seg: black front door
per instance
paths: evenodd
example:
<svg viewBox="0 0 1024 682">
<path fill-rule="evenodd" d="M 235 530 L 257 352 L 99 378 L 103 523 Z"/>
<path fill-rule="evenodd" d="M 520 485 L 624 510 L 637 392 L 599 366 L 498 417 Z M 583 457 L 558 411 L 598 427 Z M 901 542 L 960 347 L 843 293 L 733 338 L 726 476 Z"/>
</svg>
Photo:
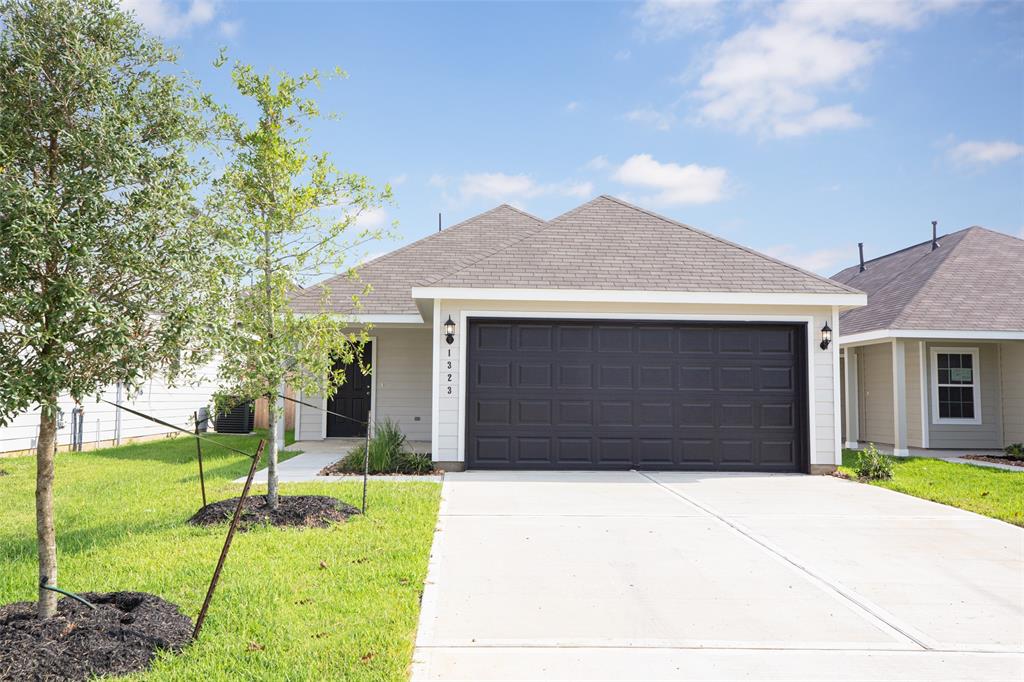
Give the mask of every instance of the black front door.
<svg viewBox="0 0 1024 682">
<path fill-rule="evenodd" d="M 338 387 L 334 395 L 327 402 L 327 437 L 346 437 L 365 436 L 367 432 L 367 422 L 369 417 L 371 396 L 372 374 L 363 374 L 358 364 L 343 365 L 340 361 L 335 365 L 335 369 L 345 369 L 345 382 Z M 372 344 L 368 342 L 363 348 L 363 366 L 369 366 L 372 355 Z"/>
</svg>

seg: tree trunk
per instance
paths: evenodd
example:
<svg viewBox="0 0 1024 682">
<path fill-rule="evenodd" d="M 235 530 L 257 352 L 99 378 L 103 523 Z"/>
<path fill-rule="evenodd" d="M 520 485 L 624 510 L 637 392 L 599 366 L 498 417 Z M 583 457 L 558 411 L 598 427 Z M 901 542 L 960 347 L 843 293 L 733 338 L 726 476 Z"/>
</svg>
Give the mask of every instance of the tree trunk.
<svg viewBox="0 0 1024 682">
<path fill-rule="evenodd" d="M 57 566 L 56 545 L 53 516 L 53 490 L 56 430 L 56 407 L 42 407 L 40 414 L 40 424 L 36 455 L 37 463 L 36 490 L 36 524 L 40 583 L 57 585 Z M 40 587 L 37 609 L 37 614 L 40 619 L 52 618 L 56 612 L 57 594 L 49 590 L 45 590 Z M 56 397 L 49 404 L 56 406 Z"/>
<path fill-rule="evenodd" d="M 268 409 L 268 437 L 267 452 L 268 462 L 267 479 L 268 483 L 267 502 L 270 509 L 276 509 L 278 505 L 278 475 L 277 471 L 278 455 L 278 430 L 282 427 L 280 417 L 276 408 L 276 395 L 267 395 Z"/>
</svg>

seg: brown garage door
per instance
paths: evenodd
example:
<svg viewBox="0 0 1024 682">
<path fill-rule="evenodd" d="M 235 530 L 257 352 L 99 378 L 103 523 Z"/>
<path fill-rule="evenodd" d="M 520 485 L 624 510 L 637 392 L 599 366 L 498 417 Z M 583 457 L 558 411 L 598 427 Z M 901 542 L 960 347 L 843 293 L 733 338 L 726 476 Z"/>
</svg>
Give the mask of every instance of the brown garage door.
<svg viewBox="0 0 1024 682">
<path fill-rule="evenodd" d="M 600 469 L 715 470 L 791 472 L 807 470 L 806 379 L 805 331 L 797 325 L 471 319 L 468 325 L 466 437 L 467 465 L 472 468 L 513 469 Z"/>
</svg>

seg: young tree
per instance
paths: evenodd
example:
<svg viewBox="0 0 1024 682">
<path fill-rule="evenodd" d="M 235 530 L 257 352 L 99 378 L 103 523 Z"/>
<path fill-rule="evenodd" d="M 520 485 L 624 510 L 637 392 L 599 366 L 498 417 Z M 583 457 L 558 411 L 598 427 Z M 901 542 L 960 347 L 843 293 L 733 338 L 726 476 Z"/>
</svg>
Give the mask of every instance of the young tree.
<svg viewBox="0 0 1024 682">
<path fill-rule="evenodd" d="M 303 94 L 321 81 L 316 70 L 299 76 L 258 74 L 249 66 L 237 62 L 230 72 L 237 91 L 254 102 L 259 115 L 253 125 L 222 109 L 218 118 L 229 144 L 230 163 L 213 185 L 206 212 L 216 223 L 221 248 L 221 269 L 226 287 L 219 299 L 222 315 L 219 374 L 222 386 L 221 408 L 238 401 L 266 397 L 269 411 L 268 484 L 267 503 L 272 508 L 278 507 L 278 445 L 282 414 L 276 397 L 285 385 L 307 392 L 329 396 L 344 379 L 344 371 L 335 368 L 335 360 L 361 364 L 361 350 L 367 339 L 366 331 L 345 317 L 325 312 L 299 315 L 293 311 L 289 299 L 304 278 L 327 271 L 343 270 L 346 256 L 354 248 L 380 236 L 380 231 L 357 226 L 359 215 L 392 199 L 389 185 L 378 191 L 362 174 L 338 172 L 326 153 L 310 154 L 307 122 L 320 116 L 317 102 Z"/>
<path fill-rule="evenodd" d="M 193 224 L 193 192 L 198 173 L 188 157 L 205 128 L 180 80 L 165 72 L 174 55 L 153 39 L 113 0 L 0 0 L 0 287 L 0 426 L 33 405 L 39 405 L 36 506 L 40 583 L 57 584 L 57 560 L 53 513 L 53 489 L 58 397 L 66 392 L 79 401 L 120 380 L 132 388 L 153 372 L 176 370 L 198 309 L 197 288 L 205 281 L 203 237 Z M 39 588 L 38 616 L 45 619 L 55 614 L 56 594 Z"/>
</svg>

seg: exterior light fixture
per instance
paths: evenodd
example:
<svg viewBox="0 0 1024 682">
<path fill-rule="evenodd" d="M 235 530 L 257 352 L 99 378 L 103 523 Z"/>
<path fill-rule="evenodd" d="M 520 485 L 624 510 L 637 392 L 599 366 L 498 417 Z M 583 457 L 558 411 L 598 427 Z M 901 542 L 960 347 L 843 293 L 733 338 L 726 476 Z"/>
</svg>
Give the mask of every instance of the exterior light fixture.
<svg viewBox="0 0 1024 682">
<path fill-rule="evenodd" d="M 823 350 L 827 350 L 832 340 L 832 330 L 829 325 L 827 321 L 821 331 L 821 337 L 820 348 Z"/>
<path fill-rule="evenodd" d="M 450 345 L 454 342 L 455 324 L 449 315 L 447 320 L 444 324 L 444 330 L 445 338 L 446 342 Z"/>
</svg>

